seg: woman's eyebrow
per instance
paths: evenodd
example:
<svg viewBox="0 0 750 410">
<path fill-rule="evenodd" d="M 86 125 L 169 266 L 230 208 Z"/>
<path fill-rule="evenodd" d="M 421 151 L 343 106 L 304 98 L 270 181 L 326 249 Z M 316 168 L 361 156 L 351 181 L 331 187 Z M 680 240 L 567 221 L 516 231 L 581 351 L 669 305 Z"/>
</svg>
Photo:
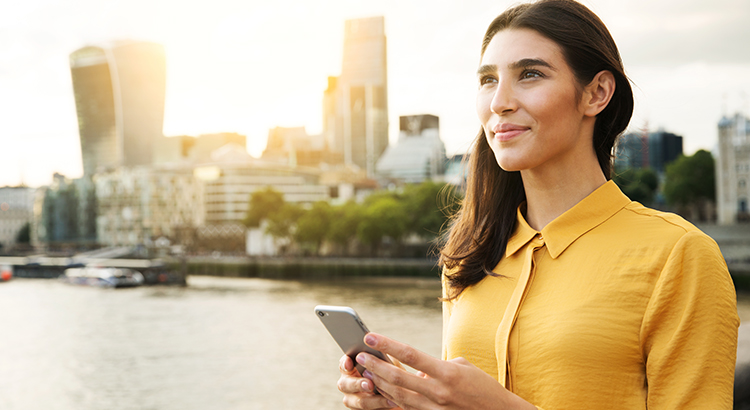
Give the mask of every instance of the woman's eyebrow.
<svg viewBox="0 0 750 410">
<path fill-rule="evenodd" d="M 515 70 L 537 66 L 542 66 L 557 71 L 552 65 L 541 59 L 535 58 L 525 58 L 520 60 L 519 60 L 508 65 L 508 69 Z"/>
<path fill-rule="evenodd" d="M 509 64 L 507 69 L 515 70 L 538 66 L 546 67 L 554 71 L 557 71 L 552 65 L 541 59 L 537 58 L 525 58 Z M 481 77 L 481 76 L 497 72 L 497 65 L 493 64 L 486 64 L 479 67 L 477 71 L 477 75 Z"/>
<path fill-rule="evenodd" d="M 497 72 L 497 65 L 493 64 L 488 64 L 486 65 L 482 65 L 478 68 L 477 73 L 478 76 L 480 76 Z"/>
</svg>

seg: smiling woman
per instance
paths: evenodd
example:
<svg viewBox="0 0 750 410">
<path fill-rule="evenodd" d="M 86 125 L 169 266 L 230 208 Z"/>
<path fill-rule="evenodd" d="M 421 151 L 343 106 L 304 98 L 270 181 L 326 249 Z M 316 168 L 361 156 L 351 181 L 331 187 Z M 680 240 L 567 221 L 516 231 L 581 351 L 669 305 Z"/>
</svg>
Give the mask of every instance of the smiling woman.
<svg viewBox="0 0 750 410">
<path fill-rule="evenodd" d="M 559 167 L 561 161 L 580 164 L 581 158 L 593 154 L 592 139 L 588 136 L 593 132 L 594 117 L 584 111 L 580 90 L 574 74 L 567 64 L 560 48 L 552 41 L 532 29 L 504 30 L 493 37 L 483 55 L 479 78 L 480 88 L 477 99 L 477 109 L 486 137 L 500 167 L 507 171 L 533 170 L 537 174 Z M 613 83 L 612 74 L 605 70 L 598 81 L 585 89 L 587 96 L 598 90 L 604 99 L 592 108 L 598 110 L 608 102 Z M 595 160 L 592 165 L 598 167 Z"/>
<path fill-rule="evenodd" d="M 734 287 L 716 243 L 688 222 L 675 215 L 649 209 L 629 200 L 610 179 L 613 146 L 633 115 L 633 94 L 614 41 L 601 20 L 584 6 L 572 0 L 545 0 L 513 7 L 495 19 L 485 34 L 478 73 L 477 111 L 481 127 L 471 154 L 465 199 L 451 226 L 440 257 L 443 265 L 443 360 L 437 360 L 382 335 L 368 334 L 364 342 L 418 370 L 414 375 L 362 352 L 355 360 L 367 369 L 360 376 L 347 356 L 341 358 L 339 387 L 349 408 L 458 409 L 557 409 L 592 408 L 629 409 L 731 409 L 738 324 Z"/>
</svg>

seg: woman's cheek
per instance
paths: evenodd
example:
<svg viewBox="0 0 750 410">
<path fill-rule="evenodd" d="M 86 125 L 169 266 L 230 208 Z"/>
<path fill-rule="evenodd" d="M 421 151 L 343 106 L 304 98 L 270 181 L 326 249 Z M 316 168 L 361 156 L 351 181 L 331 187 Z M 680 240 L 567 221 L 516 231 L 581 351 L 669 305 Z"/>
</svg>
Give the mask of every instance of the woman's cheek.
<svg viewBox="0 0 750 410">
<path fill-rule="evenodd" d="M 490 104 L 491 102 L 491 98 L 492 97 L 488 98 L 487 93 L 480 92 L 477 97 L 476 106 L 478 117 L 482 125 L 486 127 L 488 121 L 491 114 Z"/>
</svg>

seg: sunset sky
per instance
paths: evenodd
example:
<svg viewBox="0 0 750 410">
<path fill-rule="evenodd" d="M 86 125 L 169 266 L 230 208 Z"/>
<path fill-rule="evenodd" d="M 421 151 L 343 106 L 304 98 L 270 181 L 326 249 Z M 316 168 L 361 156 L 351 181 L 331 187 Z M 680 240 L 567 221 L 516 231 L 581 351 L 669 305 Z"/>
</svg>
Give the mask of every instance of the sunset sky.
<svg viewBox="0 0 750 410">
<path fill-rule="evenodd" d="M 168 0 L 29 0 L 22 2 L 3 2 L 0 6 L 0 186 L 24 183 L 33 187 L 48 184 L 54 171 L 76 178 L 82 174 L 78 129 L 67 55 L 83 46 L 121 39 L 154 41 L 165 46 L 167 62 L 167 91 L 164 132 L 168 136 L 235 131 L 248 136 L 248 152 L 259 157 L 265 145 L 268 129 L 277 126 L 305 126 L 310 134 L 321 133 L 321 103 L 328 76 L 340 74 L 345 19 L 384 15 L 388 48 L 388 88 L 391 143 L 396 141 L 399 115 L 428 113 L 440 116 L 441 136 L 449 154 L 465 152 L 478 128 L 475 111 L 476 71 L 482 34 L 491 20 L 515 1 L 359 0 L 290 1 L 216 0 L 197 3 Z M 661 127 L 684 137 L 685 152 L 713 148 L 717 139 L 716 125 L 722 114 L 750 113 L 750 0 L 631 0 L 585 0 L 586 4 L 602 18 L 618 44 L 628 73 L 634 83 L 637 109 L 629 127 L 635 131 L 647 123 L 652 130 Z"/>
</svg>

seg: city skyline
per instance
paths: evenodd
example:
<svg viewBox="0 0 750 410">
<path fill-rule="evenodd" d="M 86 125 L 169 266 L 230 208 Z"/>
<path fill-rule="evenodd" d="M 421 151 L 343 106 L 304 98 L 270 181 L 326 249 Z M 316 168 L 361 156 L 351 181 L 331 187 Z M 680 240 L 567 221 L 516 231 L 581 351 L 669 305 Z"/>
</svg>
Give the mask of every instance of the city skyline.
<svg viewBox="0 0 750 410">
<path fill-rule="evenodd" d="M 276 126 L 293 127 L 304 126 L 309 134 L 322 133 L 322 101 L 328 76 L 340 76 L 343 50 L 344 20 L 384 15 L 388 42 L 388 100 L 390 142 L 398 137 L 398 116 L 428 113 L 441 117 L 441 135 L 449 154 L 466 152 L 478 128 L 474 107 L 475 73 L 482 33 L 491 20 L 514 1 L 475 1 L 468 3 L 400 2 L 329 1 L 313 4 L 296 0 L 263 5 L 217 0 L 208 7 L 183 5 L 171 1 L 112 3 L 81 0 L 71 2 L 36 0 L 0 6 L 0 32 L 14 42 L 0 42 L 0 139 L 4 154 L 0 163 L 0 187 L 24 182 L 32 187 L 51 183 L 53 171 L 75 178 L 83 172 L 74 97 L 67 60 L 68 54 L 84 46 L 120 39 L 152 41 L 164 45 L 167 61 L 167 87 L 164 134 L 168 136 L 236 132 L 247 136 L 249 153 L 260 156 L 269 130 Z M 750 87 L 750 53 L 737 42 L 750 37 L 750 3 L 738 0 L 665 2 L 590 0 L 584 2 L 607 24 L 621 51 L 625 67 L 633 82 L 637 108 L 628 130 L 637 131 L 647 122 L 652 131 L 660 127 L 684 137 L 687 155 L 701 148 L 712 150 L 717 142 L 719 118 L 740 111 L 747 116 Z"/>
</svg>

